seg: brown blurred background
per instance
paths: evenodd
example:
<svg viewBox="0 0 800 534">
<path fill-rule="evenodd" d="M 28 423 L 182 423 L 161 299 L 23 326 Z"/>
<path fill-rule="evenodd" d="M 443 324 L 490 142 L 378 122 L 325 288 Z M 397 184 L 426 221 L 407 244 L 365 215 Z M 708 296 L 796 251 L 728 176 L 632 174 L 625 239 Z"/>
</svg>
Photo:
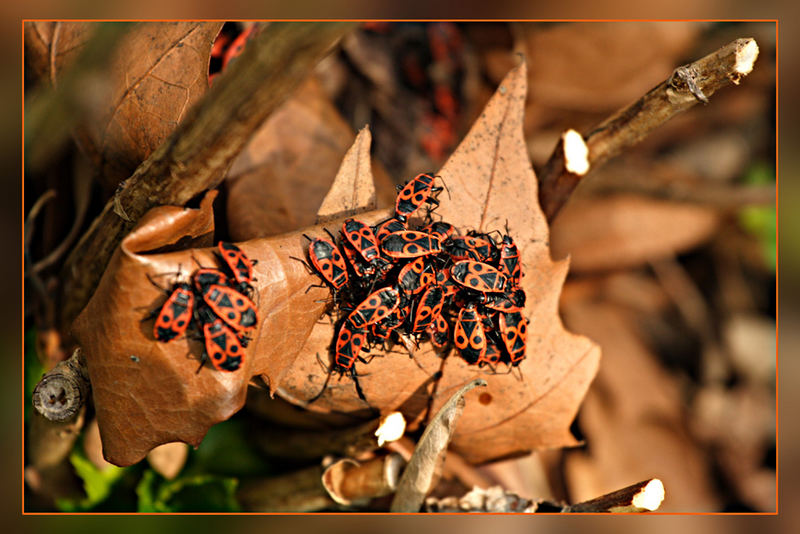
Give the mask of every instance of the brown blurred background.
<svg viewBox="0 0 800 534">
<path fill-rule="evenodd" d="M 774 25 L 766 24 L 663 23 L 642 30 L 640 25 L 508 23 L 426 24 L 368 24 L 346 39 L 341 50 L 318 67 L 313 98 L 338 118 L 313 109 L 314 133 L 345 125 L 353 132 L 369 123 L 373 133 L 373 156 L 384 167 L 387 179 L 399 183 L 418 170 L 438 168 L 460 139 L 506 71 L 514 64 L 516 51 L 524 51 L 531 67 L 526 136 L 534 169 L 544 162 L 564 127 L 585 130 L 665 78 L 675 66 L 697 58 L 738 37 L 754 36 L 762 50 L 753 74 L 739 88 L 729 88 L 656 132 L 638 147 L 591 176 L 553 226 L 553 257 L 572 254 L 573 270 L 562 299 L 562 314 L 569 329 L 587 334 L 604 347 L 601 369 L 573 430 L 588 443 L 583 449 L 554 453 L 545 465 L 557 466 L 556 495 L 575 501 L 663 472 L 669 500 L 680 511 L 695 504 L 701 510 L 764 511 L 774 510 L 774 361 L 764 356 L 774 352 L 774 251 L 770 250 L 769 202 L 747 196 L 746 187 L 768 184 L 774 173 Z M 515 478 L 523 489 L 527 466 L 518 462 L 510 475 L 498 469 L 496 477 L 510 485 Z M 303 207 L 286 206 L 298 218 L 292 223 L 302 227 Z M 26 190 L 26 212 L 41 190 Z"/>
</svg>

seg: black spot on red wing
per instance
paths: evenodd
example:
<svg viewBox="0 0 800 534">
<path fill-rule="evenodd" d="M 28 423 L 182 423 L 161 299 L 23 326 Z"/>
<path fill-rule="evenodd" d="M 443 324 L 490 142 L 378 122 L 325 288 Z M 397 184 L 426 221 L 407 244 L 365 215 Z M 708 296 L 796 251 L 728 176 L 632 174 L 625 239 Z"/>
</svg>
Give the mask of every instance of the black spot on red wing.
<svg viewBox="0 0 800 534">
<path fill-rule="evenodd" d="M 161 318 L 161 322 L 165 323 L 169 323 L 170 319 L 170 316 L 168 315 L 163 315 Z"/>
<path fill-rule="evenodd" d="M 236 316 L 235 312 L 229 312 L 227 315 L 227 317 L 231 320 L 235 320 Z"/>
<path fill-rule="evenodd" d="M 232 344 L 232 345 L 228 350 L 229 353 L 235 354 L 239 350 L 239 346 L 235 344 Z"/>
<path fill-rule="evenodd" d="M 466 342 L 466 339 L 462 336 L 460 335 L 456 337 L 456 342 L 459 346 L 463 346 Z"/>
<path fill-rule="evenodd" d="M 239 308 L 243 307 L 245 304 L 244 300 L 240 299 L 237 299 L 236 302 L 236 307 Z"/>
<path fill-rule="evenodd" d="M 223 358 L 223 353 L 219 351 L 213 351 L 211 355 L 212 359 L 217 360 L 219 360 Z"/>
<path fill-rule="evenodd" d="M 326 263 L 322 264 L 322 270 L 323 270 L 327 271 L 331 269 L 331 265 L 329 263 Z"/>
</svg>

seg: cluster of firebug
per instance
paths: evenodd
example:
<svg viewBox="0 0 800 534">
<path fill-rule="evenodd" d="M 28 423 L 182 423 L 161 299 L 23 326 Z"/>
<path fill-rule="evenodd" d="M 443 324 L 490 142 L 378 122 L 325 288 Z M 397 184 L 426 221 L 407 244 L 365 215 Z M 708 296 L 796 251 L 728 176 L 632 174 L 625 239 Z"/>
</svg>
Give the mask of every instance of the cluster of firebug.
<svg viewBox="0 0 800 534">
<path fill-rule="evenodd" d="M 191 283 L 183 282 L 175 283 L 171 289 L 165 290 L 150 278 L 152 283 L 168 295 L 167 300 L 144 320 L 155 317 L 154 336 L 159 342 L 169 342 L 189 332 L 204 340 L 204 351 L 199 371 L 207 358 L 218 371 L 237 371 L 245 359 L 245 349 L 259 321 L 258 309 L 252 299 L 253 265 L 257 262 L 248 258 L 244 252 L 235 245 L 220 241 L 215 252 L 220 262 L 220 268 L 200 267 L 191 275 Z"/>
<path fill-rule="evenodd" d="M 352 218 L 344 221 L 338 239 L 328 231 L 329 237 L 309 237 L 308 258 L 314 270 L 333 292 L 334 311 L 338 312 L 331 370 L 354 375 L 354 364 L 362 352 L 373 346 L 401 342 L 408 348 L 407 340 L 416 343 L 428 338 L 437 351 L 445 354 L 452 346 L 467 363 L 494 368 L 499 362 L 515 367 L 524 359 L 528 321 L 522 314 L 526 296 L 520 285 L 522 270 L 519 251 L 508 231 L 496 238 L 473 230 L 462 236 L 453 225 L 441 220 L 433 220 L 431 215 L 439 204 L 437 197 L 444 187 L 436 187 L 434 174 L 420 174 L 398 191 L 394 216 L 373 226 Z M 410 218 L 424 205 L 428 213 L 420 220 Z"/>
</svg>

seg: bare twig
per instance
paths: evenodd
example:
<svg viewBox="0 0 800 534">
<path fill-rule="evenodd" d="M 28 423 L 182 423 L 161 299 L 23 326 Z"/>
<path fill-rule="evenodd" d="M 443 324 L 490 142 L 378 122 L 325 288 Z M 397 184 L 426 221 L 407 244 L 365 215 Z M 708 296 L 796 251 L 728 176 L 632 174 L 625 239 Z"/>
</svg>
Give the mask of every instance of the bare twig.
<svg viewBox="0 0 800 534">
<path fill-rule="evenodd" d="M 588 149 L 588 172 L 641 140 L 654 129 L 676 115 L 690 108 L 699 102 L 707 103 L 709 98 L 718 90 L 732 83 L 738 84 L 741 78 L 749 73 L 758 54 L 758 46 L 753 38 L 741 38 L 690 64 L 676 69 L 670 77 L 650 91 L 632 105 L 618 112 L 593 129 L 584 139 Z M 539 174 L 540 187 L 539 192 L 540 203 L 548 220 L 552 221 L 582 178 L 587 174 L 568 170 L 564 139 L 562 139 Z"/>
<path fill-rule="evenodd" d="M 323 467 L 320 465 L 277 477 L 244 482 L 237 493 L 237 499 L 244 509 L 248 511 L 265 512 L 304 512 L 315 511 L 327 508 L 334 508 L 336 504 L 323 487 L 322 480 Z"/>
<path fill-rule="evenodd" d="M 570 505 L 546 500 L 530 500 L 508 491 L 499 486 L 495 486 L 484 489 L 476 487 L 461 497 L 430 498 L 425 501 L 425 512 L 440 513 L 467 512 L 476 513 L 638 513 L 657 510 L 664 497 L 664 487 L 659 479 L 650 479 L 606 495 L 574 505 Z"/>
<path fill-rule="evenodd" d="M 385 416 L 354 427 L 326 432 L 317 430 L 307 431 L 283 428 L 277 433 L 275 428 L 258 431 L 255 435 L 257 445 L 266 455 L 283 458 L 303 459 L 320 458 L 326 455 L 349 457 L 358 457 L 366 452 L 374 451 L 383 445 L 377 433 L 380 427 L 394 432 L 389 438 L 382 441 L 393 441 L 401 436 L 405 426 L 405 421 L 399 412 L 394 412 Z M 280 435 L 281 439 L 275 439 L 275 435 Z"/>
<path fill-rule="evenodd" d="M 79 347 L 74 352 L 70 358 L 61 362 L 43 376 L 33 391 L 32 400 L 34 408 L 49 421 L 56 423 L 67 423 L 75 419 L 85 403 L 90 392 L 90 385 L 86 364 Z"/>
<path fill-rule="evenodd" d="M 157 205 L 183 205 L 198 194 L 219 184 L 228 166 L 245 145 L 255 130 L 289 95 L 309 73 L 315 64 L 352 25 L 343 23 L 272 23 L 245 50 L 242 55 L 189 113 L 169 138 L 140 165 L 131 177 L 121 183 L 113 199 L 108 203 L 69 256 L 63 270 L 64 289 L 61 320 L 63 325 L 68 326 L 88 301 L 115 248 L 145 212 Z"/>
<path fill-rule="evenodd" d="M 664 498 L 664 487 L 660 479 L 649 479 L 591 500 L 564 507 L 563 512 L 568 513 L 631 513 L 651 511 L 657 510 Z"/>
</svg>

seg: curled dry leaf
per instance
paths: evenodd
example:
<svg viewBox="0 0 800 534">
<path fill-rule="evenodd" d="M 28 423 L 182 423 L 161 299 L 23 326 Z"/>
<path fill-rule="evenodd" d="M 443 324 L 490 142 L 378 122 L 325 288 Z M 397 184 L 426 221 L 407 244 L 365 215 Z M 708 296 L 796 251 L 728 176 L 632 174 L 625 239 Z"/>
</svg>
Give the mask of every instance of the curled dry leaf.
<svg viewBox="0 0 800 534">
<path fill-rule="evenodd" d="M 107 77 L 103 82 L 103 91 L 91 97 L 97 98 L 95 115 L 89 117 L 76 135 L 77 141 L 99 169 L 103 182 L 110 188 L 129 176 L 136 167 L 165 140 L 188 110 L 208 89 L 208 69 L 211 46 L 223 22 L 149 22 L 136 25 L 124 38 L 115 54 Z M 91 35 L 96 23 L 74 22 L 33 22 L 26 26 L 26 42 L 31 64 L 54 85 Z"/>
<path fill-rule="evenodd" d="M 391 512 L 417 512 L 421 507 L 427 494 L 433 486 L 439 470 L 442 464 L 447 446 L 452 437 L 456 424 L 465 406 L 465 394 L 478 386 L 486 386 L 487 382 L 480 378 L 472 381 L 462 387 L 451 397 L 446 402 L 427 426 L 416 447 L 398 483 L 396 493 L 391 505 Z"/>
<path fill-rule="evenodd" d="M 469 462 L 482 462 L 539 448 L 558 447 L 577 444 L 568 428 L 599 365 L 599 348 L 588 339 L 565 331 L 558 316 L 558 299 L 568 267 L 567 261 L 552 262 L 548 247 L 548 227 L 538 203 L 536 179 L 525 148 L 522 126 L 526 89 L 526 67 L 524 63 L 509 73 L 477 122 L 439 173 L 450 192 L 442 194 L 437 214 L 463 231 L 474 229 L 485 232 L 504 229 L 506 222 L 521 252 L 525 273 L 521 283 L 527 294 L 526 315 L 531 321 L 526 358 L 514 373 L 502 374 L 468 365 L 453 352 L 444 361 L 424 342 L 411 358 L 399 345 L 389 354 L 378 354 L 367 364 L 357 362 L 354 366 L 367 403 L 358 397 L 352 378 L 332 378 L 325 393 L 307 409 L 350 412 L 372 408 L 384 412 L 397 409 L 403 413 L 412 429 L 430 412 L 440 409 L 444 401 L 463 384 L 479 376 L 488 380 L 487 390 L 467 394 L 475 400 L 462 417 L 451 444 Z M 329 318 L 323 317 L 308 339 L 277 392 L 285 399 L 301 405 L 318 394 L 327 376 L 328 350 L 335 332 Z M 372 212 L 358 216 L 368 224 L 389 216 L 388 212 Z M 319 365 L 318 354 L 326 365 Z"/>
<path fill-rule="evenodd" d="M 324 469 L 322 476 L 322 484 L 331 498 L 339 504 L 346 506 L 366 503 L 371 499 L 391 494 L 397 486 L 399 475 L 405 464 L 404 460 L 399 454 L 393 453 L 388 455 L 376 457 L 361 463 L 355 461 L 348 458 L 338 460 Z"/>
</svg>

